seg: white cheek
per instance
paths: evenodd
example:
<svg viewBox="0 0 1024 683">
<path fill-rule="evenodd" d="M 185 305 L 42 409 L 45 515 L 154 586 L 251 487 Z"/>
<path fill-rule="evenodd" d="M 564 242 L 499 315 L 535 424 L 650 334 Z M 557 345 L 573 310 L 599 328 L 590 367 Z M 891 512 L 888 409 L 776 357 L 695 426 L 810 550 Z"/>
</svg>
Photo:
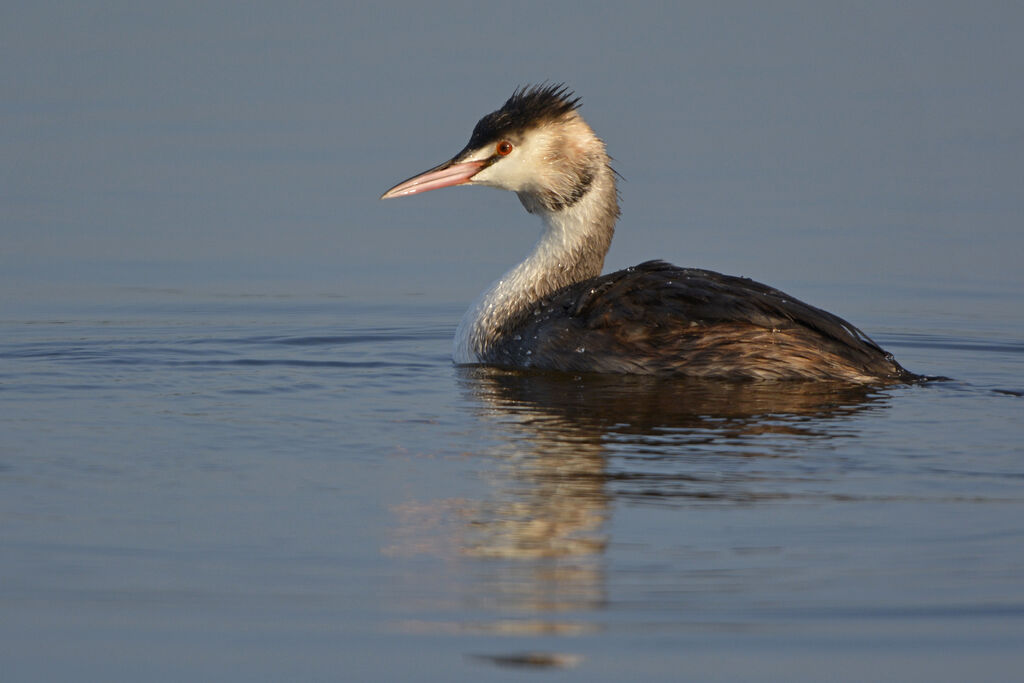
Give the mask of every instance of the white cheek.
<svg viewBox="0 0 1024 683">
<path fill-rule="evenodd" d="M 528 188 L 535 179 L 536 172 L 522 154 L 513 153 L 513 154 L 496 162 L 475 175 L 473 179 L 473 183 L 514 191 L 520 191 Z"/>
<path fill-rule="evenodd" d="M 530 192 L 536 189 L 539 178 L 550 164 L 545 158 L 545 151 L 551 148 L 550 136 L 546 130 L 542 128 L 527 135 L 519 141 L 517 146 L 509 156 L 500 159 L 474 176 L 472 183 L 518 192 Z M 485 158 L 494 153 L 494 147 L 480 149 L 477 153 Z"/>
</svg>

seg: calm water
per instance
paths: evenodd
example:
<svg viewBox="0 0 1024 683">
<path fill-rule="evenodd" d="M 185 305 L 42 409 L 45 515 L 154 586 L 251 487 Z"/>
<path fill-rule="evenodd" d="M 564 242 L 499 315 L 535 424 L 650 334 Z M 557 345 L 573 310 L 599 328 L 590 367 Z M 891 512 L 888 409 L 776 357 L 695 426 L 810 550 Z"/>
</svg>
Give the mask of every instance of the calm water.
<svg viewBox="0 0 1024 683">
<path fill-rule="evenodd" d="M 1024 5 L 1011 3 L 586 3 L 518 3 L 514 22 L 499 3 L 147 3 L 107 0 L 98 3 L 6 2 L 0 13 L 0 681 L 565 680 L 1007 681 L 1024 672 L 1024 194 Z M 460 370 L 449 363 L 450 337 L 475 293 L 527 251 L 539 228 L 512 195 L 459 189 L 381 204 L 381 191 L 461 150 L 479 117 L 501 105 L 516 86 L 548 80 L 570 85 L 622 174 L 622 218 L 606 265 L 610 271 L 652 258 L 753 277 L 852 320 L 914 370 L 955 380 L 883 389 L 641 382 Z"/>
<path fill-rule="evenodd" d="M 1014 292 L 892 292 L 916 317 L 853 317 L 914 371 L 951 375 L 955 381 L 872 390 L 822 385 L 727 385 L 528 375 L 454 368 L 448 360 L 450 339 L 463 306 L 407 297 L 384 303 L 326 296 L 268 295 L 107 287 L 81 291 L 73 302 L 10 305 L 0 322 L 0 653 L 5 680 L 444 680 L 546 678 L 561 680 L 693 679 L 888 680 L 1009 680 L 1024 667 L 1024 331 Z M 857 298 L 848 307 L 868 312 L 871 301 Z"/>
</svg>

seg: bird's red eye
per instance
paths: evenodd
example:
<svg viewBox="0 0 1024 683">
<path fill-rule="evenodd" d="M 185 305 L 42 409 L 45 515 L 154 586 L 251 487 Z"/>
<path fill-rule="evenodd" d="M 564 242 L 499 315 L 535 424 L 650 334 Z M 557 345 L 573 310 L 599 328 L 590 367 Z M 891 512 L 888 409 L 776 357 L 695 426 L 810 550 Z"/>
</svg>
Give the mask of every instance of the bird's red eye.
<svg viewBox="0 0 1024 683">
<path fill-rule="evenodd" d="M 496 151 L 498 155 L 506 156 L 511 153 L 513 149 L 513 145 L 509 141 L 505 140 L 498 143 L 496 147 Z"/>
</svg>

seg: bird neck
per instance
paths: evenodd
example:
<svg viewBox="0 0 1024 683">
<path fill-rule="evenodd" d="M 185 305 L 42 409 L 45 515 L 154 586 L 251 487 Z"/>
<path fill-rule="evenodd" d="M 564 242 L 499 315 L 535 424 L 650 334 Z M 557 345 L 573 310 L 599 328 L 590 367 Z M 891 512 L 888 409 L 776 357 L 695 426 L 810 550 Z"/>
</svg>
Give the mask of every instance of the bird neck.
<svg viewBox="0 0 1024 683">
<path fill-rule="evenodd" d="M 540 238 L 529 255 L 488 288 L 467 311 L 460 324 L 455 339 L 454 360 L 459 363 L 473 363 L 482 361 L 488 350 L 515 326 L 516 321 L 533 311 L 540 300 L 567 286 L 600 275 L 614 232 L 614 228 L 619 212 L 614 173 L 606 164 L 602 164 L 584 192 L 570 203 L 560 202 L 558 210 L 553 210 L 550 198 L 538 193 L 519 193 L 519 197 L 527 211 L 541 215 L 544 225 Z"/>
</svg>

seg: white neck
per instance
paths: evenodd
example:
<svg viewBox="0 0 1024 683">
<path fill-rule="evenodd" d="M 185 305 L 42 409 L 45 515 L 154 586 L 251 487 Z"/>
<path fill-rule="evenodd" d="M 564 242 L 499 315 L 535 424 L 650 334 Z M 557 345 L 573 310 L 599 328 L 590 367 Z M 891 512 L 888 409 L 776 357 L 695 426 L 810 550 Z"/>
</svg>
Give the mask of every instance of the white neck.
<svg viewBox="0 0 1024 683">
<path fill-rule="evenodd" d="M 537 301 L 568 285 L 598 276 L 611 241 L 618 212 L 617 199 L 613 172 L 605 165 L 587 192 L 574 204 L 559 211 L 549 212 L 535 195 L 520 193 L 520 200 L 530 213 L 540 213 L 544 223 L 542 234 L 529 256 L 486 289 L 470 307 L 460 322 L 454 341 L 453 360 L 460 364 L 481 362 L 485 353 L 495 342 L 505 323 L 532 307 Z"/>
</svg>

